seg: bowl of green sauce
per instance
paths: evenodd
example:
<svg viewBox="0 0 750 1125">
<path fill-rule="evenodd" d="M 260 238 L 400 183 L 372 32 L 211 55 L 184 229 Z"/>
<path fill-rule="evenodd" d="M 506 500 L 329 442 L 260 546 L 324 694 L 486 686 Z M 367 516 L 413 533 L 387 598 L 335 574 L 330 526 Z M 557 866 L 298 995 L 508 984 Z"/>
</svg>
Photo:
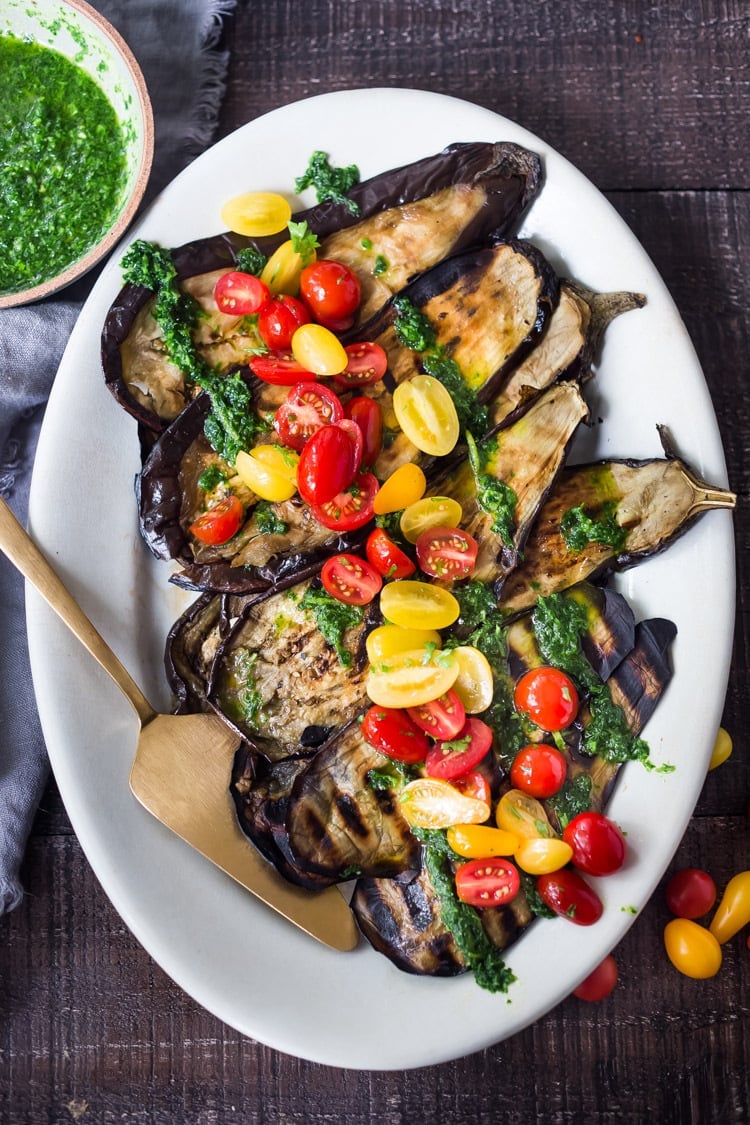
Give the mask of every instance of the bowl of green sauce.
<svg viewBox="0 0 750 1125">
<path fill-rule="evenodd" d="M 145 82 L 134 56 L 117 31 L 85 0 L 3 0 L 0 10 L 0 308 L 26 304 L 58 291 L 88 271 L 114 247 L 134 216 L 147 185 L 153 153 L 153 117 Z"/>
</svg>

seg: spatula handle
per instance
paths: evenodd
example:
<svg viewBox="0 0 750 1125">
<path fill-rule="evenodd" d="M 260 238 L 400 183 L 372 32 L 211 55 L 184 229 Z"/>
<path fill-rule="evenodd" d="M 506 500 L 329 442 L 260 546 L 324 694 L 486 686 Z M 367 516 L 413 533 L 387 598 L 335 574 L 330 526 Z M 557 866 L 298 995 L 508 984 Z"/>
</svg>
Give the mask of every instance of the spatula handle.
<svg viewBox="0 0 750 1125">
<path fill-rule="evenodd" d="M 117 657 L 99 634 L 4 500 L 0 496 L 0 548 L 9 560 L 46 601 L 100 665 L 108 673 L 130 701 L 143 725 L 155 716 L 155 711 Z"/>
</svg>

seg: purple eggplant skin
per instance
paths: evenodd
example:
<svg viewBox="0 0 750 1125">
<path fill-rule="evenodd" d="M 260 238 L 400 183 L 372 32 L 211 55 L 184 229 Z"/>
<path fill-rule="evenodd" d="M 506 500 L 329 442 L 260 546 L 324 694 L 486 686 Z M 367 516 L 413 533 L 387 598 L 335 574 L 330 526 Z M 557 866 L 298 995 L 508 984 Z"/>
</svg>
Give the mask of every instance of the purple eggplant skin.
<svg viewBox="0 0 750 1125">
<path fill-rule="evenodd" d="M 321 241 L 334 234 L 383 211 L 417 201 L 450 186 L 465 184 L 484 188 L 487 199 L 445 252 L 453 254 L 479 242 L 493 232 L 504 236 L 514 232 L 543 183 L 543 168 L 539 156 L 515 144 L 478 142 L 452 144 L 438 154 L 380 174 L 355 186 L 349 194 L 361 211 L 356 216 L 346 205 L 326 202 L 296 213 L 292 218 L 297 222 L 305 221 Z M 165 429 L 166 421 L 130 394 L 124 375 L 121 351 L 138 315 L 153 295 L 147 288 L 126 284 L 112 303 L 104 323 L 101 340 L 101 357 L 105 380 L 112 394 L 141 426 L 158 433 Z M 285 232 L 258 240 L 227 232 L 188 243 L 171 252 L 179 280 L 216 270 L 235 268 L 238 251 L 252 246 L 269 256 L 289 235 Z"/>
</svg>

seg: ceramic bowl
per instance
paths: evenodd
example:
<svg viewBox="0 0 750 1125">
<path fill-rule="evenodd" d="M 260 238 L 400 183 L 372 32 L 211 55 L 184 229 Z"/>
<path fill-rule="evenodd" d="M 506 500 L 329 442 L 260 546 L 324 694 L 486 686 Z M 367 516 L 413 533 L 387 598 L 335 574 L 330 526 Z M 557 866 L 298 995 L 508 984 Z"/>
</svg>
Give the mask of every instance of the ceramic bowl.
<svg viewBox="0 0 750 1125">
<path fill-rule="evenodd" d="M 101 239 L 61 273 L 28 289 L 0 296 L 0 308 L 23 305 L 57 292 L 87 272 L 111 250 L 124 233 L 134 216 L 145 191 L 151 167 L 154 135 L 152 108 L 143 75 L 131 51 L 120 35 L 99 13 L 83 0 L 4 0 L 0 12 L 0 33 L 30 40 L 60 52 L 87 72 L 101 88 L 114 108 L 121 125 L 125 146 L 126 174 L 118 211 L 110 227 Z"/>
</svg>

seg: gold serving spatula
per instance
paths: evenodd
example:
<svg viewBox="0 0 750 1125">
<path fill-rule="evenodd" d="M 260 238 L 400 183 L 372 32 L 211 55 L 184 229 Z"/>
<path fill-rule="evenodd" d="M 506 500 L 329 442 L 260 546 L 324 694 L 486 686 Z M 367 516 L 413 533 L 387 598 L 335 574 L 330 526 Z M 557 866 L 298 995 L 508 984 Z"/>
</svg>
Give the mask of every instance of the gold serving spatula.
<svg viewBox="0 0 750 1125">
<path fill-rule="evenodd" d="M 229 789 L 232 761 L 240 740 L 218 716 L 212 714 L 170 715 L 157 713 L 84 613 L 5 502 L 0 497 L 0 549 L 47 602 L 123 692 L 139 717 L 140 732 L 130 778 L 130 789 L 147 810 L 190 845 L 269 906 L 318 941 L 344 952 L 355 948 L 359 935 L 351 910 L 337 887 L 311 892 L 287 882 L 254 848 L 240 830 Z"/>
</svg>

